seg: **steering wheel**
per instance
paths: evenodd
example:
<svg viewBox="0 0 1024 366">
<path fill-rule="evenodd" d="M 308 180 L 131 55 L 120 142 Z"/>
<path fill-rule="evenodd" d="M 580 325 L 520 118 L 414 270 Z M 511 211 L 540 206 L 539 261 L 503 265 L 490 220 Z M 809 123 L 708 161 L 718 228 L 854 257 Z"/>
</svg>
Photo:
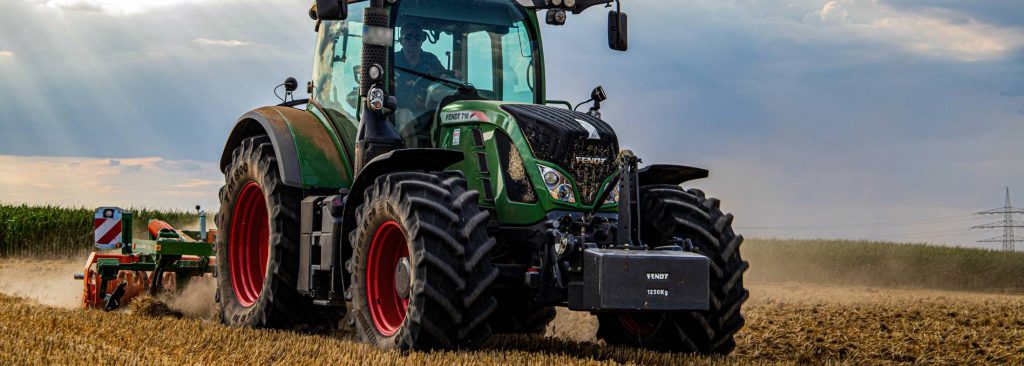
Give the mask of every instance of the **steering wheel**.
<svg viewBox="0 0 1024 366">
<path fill-rule="evenodd" d="M 415 94 L 415 106 L 423 110 L 433 110 L 440 101 L 436 96 L 442 94 L 441 98 L 454 93 L 456 88 L 442 82 L 436 82 L 423 77 L 420 77 L 406 73 L 406 76 L 414 78 L 411 84 L 411 88 L 415 91 L 422 91 Z M 458 80 L 454 72 L 449 70 L 437 73 L 437 77 L 453 80 Z M 400 87 L 408 84 L 399 82 Z"/>
</svg>

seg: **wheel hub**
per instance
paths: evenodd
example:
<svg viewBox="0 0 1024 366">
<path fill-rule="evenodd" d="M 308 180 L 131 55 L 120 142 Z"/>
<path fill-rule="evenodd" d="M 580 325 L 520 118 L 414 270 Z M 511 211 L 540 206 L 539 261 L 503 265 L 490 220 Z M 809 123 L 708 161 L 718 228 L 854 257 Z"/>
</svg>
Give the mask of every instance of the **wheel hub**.
<svg viewBox="0 0 1024 366">
<path fill-rule="evenodd" d="M 408 257 L 401 257 L 398 262 L 395 269 L 395 283 L 394 283 L 396 291 L 399 297 L 403 299 L 408 299 L 411 285 L 411 272 Z"/>
</svg>

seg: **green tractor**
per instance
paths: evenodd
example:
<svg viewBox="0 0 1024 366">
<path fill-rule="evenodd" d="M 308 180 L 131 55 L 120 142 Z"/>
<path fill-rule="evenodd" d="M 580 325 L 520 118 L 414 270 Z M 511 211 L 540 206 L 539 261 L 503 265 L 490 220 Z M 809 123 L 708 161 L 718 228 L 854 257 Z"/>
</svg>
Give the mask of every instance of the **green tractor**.
<svg viewBox="0 0 1024 366">
<path fill-rule="evenodd" d="M 544 22 L 557 25 L 595 5 L 612 6 L 613 0 L 317 0 L 309 11 L 318 35 L 309 100 L 290 97 L 299 84 L 289 77 L 283 103 L 244 113 L 230 134 L 220 162 L 226 181 L 220 193 L 216 255 L 220 319 L 228 325 L 317 331 L 334 329 L 347 314 L 363 341 L 387 349 L 444 349 L 477 347 L 495 333 L 542 333 L 555 314 L 555 306 L 594 313 L 599 321 L 598 337 L 609 343 L 669 351 L 726 354 L 735 349 L 734 334 L 745 324 L 739 308 L 749 295 L 741 280 L 748 265 L 738 252 L 742 238 L 731 230 L 732 215 L 721 212 L 718 200 L 679 185 L 709 175 L 705 169 L 673 165 L 638 166 L 640 159 L 620 147 L 614 130 L 600 117 L 601 87 L 593 90 L 589 112 L 576 112 L 570 103 L 546 100 L 544 62 L 538 13 L 545 10 Z M 626 50 L 626 14 L 612 9 L 607 29 L 611 49 Z"/>
</svg>

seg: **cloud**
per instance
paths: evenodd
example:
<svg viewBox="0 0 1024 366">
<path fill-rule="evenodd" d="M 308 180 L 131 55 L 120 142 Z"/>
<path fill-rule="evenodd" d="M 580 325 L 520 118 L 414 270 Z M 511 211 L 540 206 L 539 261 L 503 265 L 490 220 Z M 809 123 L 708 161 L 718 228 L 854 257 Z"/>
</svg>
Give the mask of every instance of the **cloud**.
<svg viewBox="0 0 1024 366">
<path fill-rule="evenodd" d="M 187 3 L 201 2 L 209 0 L 100 0 L 43 0 L 37 2 L 43 6 L 69 12 L 94 13 L 101 13 L 119 15 L 134 15 L 150 11 L 159 8 Z"/>
<path fill-rule="evenodd" d="M 189 209 L 196 204 L 211 208 L 218 207 L 217 186 L 222 180 L 216 163 L 180 160 L 169 160 L 155 157 L 137 158 L 105 159 L 74 157 L 44 157 L 0 155 L 0 202 L 54 203 L 67 206 L 99 206 L 108 205 L 162 208 Z M 177 166 L 202 166 L 199 171 L 176 169 Z M 136 173 L 144 170 L 144 174 Z"/>
<path fill-rule="evenodd" d="M 818 16 L 818 20 L 823 23 L 846 23 L 849 19 L 849 13 L 839 1 L 831 1 L 823 7 L 823 9 L 815 13 Z"/>
<path fill-rule="evenodd" d="M 1024 45 L 1024 31 L 1017 27 L 1009 27 L 990 24 L 953 10 L 931 7 L 923 8 L 891 6 L 876 0 L 835 0 L 827 3 L 820 9 L 807 13 L 803 18 L 804 23 L 826 27 L 824 31 L 833 32 L 833 36 L 851 37 L 881 44 L 890 44 L 914 54 L 971 62 L 999 58 Z"/>
<path fill-rule="evenodd" d="M 1024 17 L 1024 8 L 1018 0 L 974 0 L 970 1 L 958 0 L 877 0 L 888 6 L 918 12 L 935 14 L 937 16 L 948 16 L 953 22 L 957 19 L 970 19 L 985 22 L 990 24 L 1021 27 L 1021 21 Z"/>
<path fill-rule="evenodd" d="M 191 179 L 186 182 L 178 184 L 173 185 L 172 187 L 179 188 L 191 188 L 214 187 L 223 184 L 223 180 L 201 179 Z"/>
<path fill-rule="evenodd" d="M 1000 92 L 1000 95 L 1007 97 L 1019 97 L 1024 96 L 1024 82 L 1020 85 L 1015 85 Z"/>
<path fill-rule="evenodd" d="M 205 46 L 228 47 L 237 47 L 246 46 L 250 44 L 250 42 L 243 41 L 231 39 L 229 40 L 220 40 L 212 39 L 200 38 L 194 40 L 194 43 Z"/>
<path fill-rule="evenodd" d="M 712 179 L 695 182 L 737 214 L 737 225 L 791 226 L 884 221 L 968 213 L 990 206 L 985 190 L 1006 185 L 1024 193 L 1024 165 L 1003 166 L 978 162 L 1024 157 L 1024 111 L 1021 98 L 1024 72 L 1019 0 L 786 0 L 631 1 L 631 51 L 624 53 L 610 51 L 601 33 L 608 16 L 596 8 L 559 27 L 544 26 L 548 98 L 583 101 L 595 85 L 603 85 L 611 97 L 601 111 L 617 131 L 622 147 L 633 149 L 648 163 L 686 164 L 711 168 Z M 164 1 L 132 1 L 99 13 L 74 13 L 36 4 L 43 0 L 1 0 L 0 23 L 20 32 L 0 32 L 0 49 L 17 50 L 17 62 L 0 62 L 0 123 L 0 154 L 92 157 L 16 163 L 0 160 L 0 198 L 44 202 L 80 202 L 191 207 L 192 202 L 216 206 L 216 182 L 222 177 L 216 166 L 231 127 L 246 110 L 276 102 L 271 91 L 285 77 L 310 78 L 315 34 L 302 6 L 293 0 L 269 0 L 241 8 L 235 0 L 177 0 L 175 6 L 148 13 Z M 133 5 L 147 12 L 122 16 Z M 913 234 L 894 229 L 877 235 Z M 121 160 L 121 167 L 108 167 L 109 159 Z M 23 180 L 4 184 L 5 175 Z"/>
<path fill-rule="evenodd" d="M 49 7 L 72 12 L 99 13 L 105 11 L 105 8 L 103 4 L 97 1 L 83 0 L 51 0 L 43 2 L 43 4 Z"/>
</svg>

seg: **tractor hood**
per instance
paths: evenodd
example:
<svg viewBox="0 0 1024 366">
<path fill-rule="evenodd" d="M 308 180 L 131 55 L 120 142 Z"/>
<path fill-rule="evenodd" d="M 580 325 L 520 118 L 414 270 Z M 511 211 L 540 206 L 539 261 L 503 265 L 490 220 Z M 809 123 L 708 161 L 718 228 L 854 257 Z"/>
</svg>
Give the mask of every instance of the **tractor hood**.
<svg viewBox="0 0 1024 366">
<path fill-rule="evenodd" d="M 594 205 L 599 192 L 616 170 L 616 160 L 619 150 L 617 138 L 611 126 L 600 119 L 587 114 L 560 108 L 529 104 L 509 103 L 497 101 L 457 101 L 444 107 L 440 116 L 440 124 L 450 126 L 459 125 L 473 121 L 491 123 L 507 137 L 495 136 L 499 144 L 497 151 L 504 166 L 508 160 L 507 155 L 520 155 L 524 170 L 535 177 L 533 187 L 543 187 L 538 164 L 559 170 L 573 182 L 577 202 L 573 205 L 581 208 Z M 517 189 L 513 183 L 509 189 Z"/>
<path fill-rule="evenodd" d="M 604 121 L 585 113 L 581 113 L 562 108 L 525 104 L 506 104 L 501 107 L 514 118 L 528 143 L 535 158 L 552 163 L 563 169 L 575 179 L 581 202 L 586 205 L 592 205 L 604 181 L 616 171 L 616 158 L 619 151 L 617 138 L 612 128 Z"/>
</svg>

